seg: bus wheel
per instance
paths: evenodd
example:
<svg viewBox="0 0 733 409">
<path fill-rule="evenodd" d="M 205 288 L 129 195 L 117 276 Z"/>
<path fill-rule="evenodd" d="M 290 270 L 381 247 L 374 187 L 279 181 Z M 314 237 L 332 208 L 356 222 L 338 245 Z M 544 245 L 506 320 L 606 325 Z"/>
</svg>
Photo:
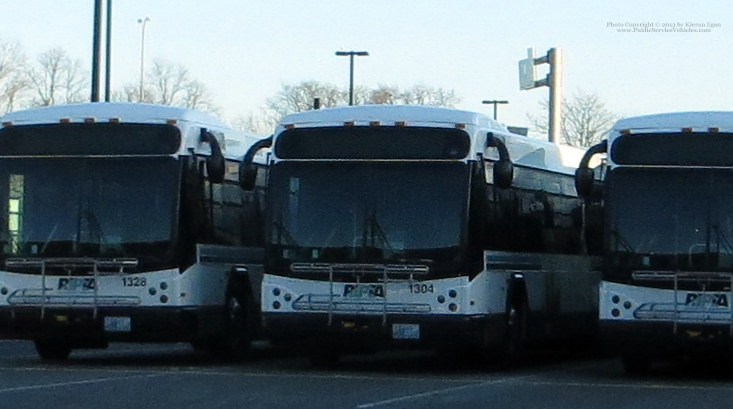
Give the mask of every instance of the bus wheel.
<svg viewBox="0 0 733 409">
<path fill-rule="evenodd" d="M 252 336 L 248 321 L 247 311 L 240 297 L 231 294 L 227 299 L 226 309 L 227 315 L 227 329 L 225 338 L 223 341 L 224 352 L 228 355 L 235 359 L 243 359 L 248 357 L 251 347 Z"/>
<path fill-rule="evenodd" d="M 330 368 L 334 366 L 338 363 L 340 357 L 338 351 L 332 348 L 321 346 L 320 348 L 317 346 L 312 346 L 308 351 L 308 357 L 310 362 L 312 366 L 320 368 Z"/>
<path fill-rule="evenodd" d="M 43 360 L 50 361 L 62 361 L 68 358 L 72 349 L 69 343 L 60 340 L 52 339 L 39 339 L 35 341 L 35 346 L 38 354 Z"/>
<path fill-rule="evenodd" d="M 505 319 L 505 330 L 502 342 L 502 351 L 505 359 L 510 360 L 514 360 L 523 353 L 527 336 L 527 317 L 528 309 L 526 300 L 523 296 L 521 299 L 510 303 L 507 308 Z"/>
<path fill-rule="evenodd" d="M 623 366 L 625 371 L 630 374 L 636 374 L 638 375 L 646 373 L 649 369 L 651 365 L 651 362 L 649 358 L 637 353 L 631 353 L 627 352 L 622 354 L 621 359 L 622 357 Z"/>
</svg>

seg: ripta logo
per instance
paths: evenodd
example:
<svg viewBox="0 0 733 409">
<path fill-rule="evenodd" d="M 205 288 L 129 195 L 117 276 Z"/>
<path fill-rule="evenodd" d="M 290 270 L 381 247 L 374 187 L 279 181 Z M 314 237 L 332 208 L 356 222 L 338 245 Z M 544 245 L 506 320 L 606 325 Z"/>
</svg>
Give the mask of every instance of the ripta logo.
<svg viewBox="0 0 733 409">
<path fill-rule="evenodd" d="M 82 290 L 82 291 L 95 289 L 95 280 L 92 278 L 60 278 L 58 285 L 58 290 L 64 290 L 71 291 Z"/>
<path fill-rule="evenodd" d="M 698 307 L 710 306 L 719 307 L 729 307 L 728 298 L 725 294 L 696 293 L 688 293 L 685 301 L 685 305 L 689 306 Z"/>
<path fill-rule="evenodd" d="M 344 287 L 344 291 L 343 296 L 353 298 L 369 298 L 373 297 L 384 298 L 384 288 L 382 285 L 370 284 L 346 284 Z"/>
</svg>

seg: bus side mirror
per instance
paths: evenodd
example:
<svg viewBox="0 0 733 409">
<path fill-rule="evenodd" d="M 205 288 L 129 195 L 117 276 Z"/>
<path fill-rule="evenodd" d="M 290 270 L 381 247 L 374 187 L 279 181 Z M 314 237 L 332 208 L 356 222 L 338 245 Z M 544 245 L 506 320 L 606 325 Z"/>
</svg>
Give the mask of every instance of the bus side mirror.
<svg viewBox="0 0 733 409">
<path fill-rule="evenodd" d="M 512 185 L 513 177 L 513 165 L 511 161 L 507 160 L 500 160 L 495 162 L 493 166 L 493 184 L 497 186 L 502 189 L 508 188 Z"/>
<path fill-rule="evenodd" d="M 244 162 L 240 164 L 239 171 L 239 180 L 240 186 L 243 190 L 250 191 L 254 189 L 256 181 L 257 175 L 257 168 L 254 164 L 250 163 L 244 163 Z"/>
<path fill-rule="evenodd" d="M 513 165 L 510 158 L 509 152 L 504 142 L 491 132 L 487 132 L 486 148 L 493 147 L 497 149 L 499 154 L 499 160 L 493 164 L 493 184 L 501 189 L 505 189 L 511 186 L 513 179 Z"/>
<path fill-rule="evenodd" d="M 262 139 L 256 142 L 251 146 L 249 148 L 243 157 L 239 167 L 239 180 L 240 186 L 243 190 L 250 191 L 254 189 L 256 182 L 258 170 L 257 166 L 254 163 L 254 159 L 257 152 L 261 149 L 270 148 L 272 145 L 273 136 Z"/>
<path fill-rule="evenodd" d="M 583 199 L 589 199 L 593 193 L 594 187 L 594 181 L 595 177 L 593 169 L 589 168 L 589 163 L 593 155 L 607 152 L 608 145 L 607 140 L 604 140 L 599 143 L 589 148 L 584 154 L 575 173 L 575 185 L 578 196 Z"/>
<path fill-rule="evenodd" d="M 201 128 L 201 141 L 210 144 L 211 154 L 206 160 L 206 167 L 208 178 L 211 183 L 223 183 L 226 168 L 226 164 L 218 141 L 215 136 L 204 128 Z"/>
<path fill-rule="evenodd" d="M 589 198 L 592 192 L 593 188 L 594 176 L 594 172 L 592 169 L 585 167 L 581 167 L 576 170 L 575 175 L 575 185 L 578 196 L 585 199 Z"/>
</svg>

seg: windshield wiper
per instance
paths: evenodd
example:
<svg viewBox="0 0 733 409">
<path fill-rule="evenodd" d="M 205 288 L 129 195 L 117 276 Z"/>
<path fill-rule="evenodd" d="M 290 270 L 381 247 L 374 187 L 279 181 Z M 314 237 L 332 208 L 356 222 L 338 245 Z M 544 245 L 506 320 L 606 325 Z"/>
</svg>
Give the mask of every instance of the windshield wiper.
<svg viewBox="0 0 733 409">
<path fill-rule="evenodd" d="M 282 221 L 276 221 L 272 223 L 277 233 L 277 244 L 284 244 L 292 246 L 298 246 L 298 244 L 291 234 L 288 229 Z"/>
<path fill-rule="evenodd" d="M 616 239 L 616 243 L 621 245 L 622 248 L 633 255 L 637 254 L 635 249 L 633 247 L 628 241 L 619 231 L 615 230 L 610 230 L 610 235 Z"/>
<path fill-rule="evenodd" d="M 367 248 L 369 243 L 374 248 L 379 248 L 391 254 L 396 252 L 395 251 L 390 242 L 385 231 L 377 217 L 376 213 L 372 212 L 366 216 L 365 222 L 363 246 Z M 377 245 L 378 239 L 382 246 L 382 247 Z"/>
</svg>

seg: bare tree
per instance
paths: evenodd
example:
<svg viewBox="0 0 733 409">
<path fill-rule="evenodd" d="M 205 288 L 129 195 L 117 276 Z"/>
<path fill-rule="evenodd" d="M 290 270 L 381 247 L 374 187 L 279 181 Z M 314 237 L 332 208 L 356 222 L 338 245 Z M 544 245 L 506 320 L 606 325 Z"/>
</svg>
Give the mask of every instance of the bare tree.
<svg viewBox="0 0 733 409">
<path fill-rule="evenodd" d="M 0 114 L 14 110 L 17 104 L 22 98 L 24 93 L 28 90 L 29 86 L 28 78 L 24 69 L 27 63 L 26 57 L 19 44 L 12 42 L 8 42 L 0 40 Z"/>
<path fill-rule="evenodd" d="M 182 65 L 157 59 L 146 74 L 141 98 L 139 83 L 129 83 L 124 85 L 121 91 L 115 92 L 112 99 L 116 101 L 135 102 L 141 102 L 175 106 L 192 109 L 196 109 L 212 113 L 216 113 L 219 109 L 214 103 L 206 86 L 201 82 L 192 78 L 188 69 Z"/>
<path fill-rule="evenodd" d="M 281 90 L 273 97 L 267 100 L 267 105 L 262 114 L 263 119 L 250 119 L 250 123 L 257 122 L 267 124 L 266 128 L 271 129 L 287 114 L 313 109 L 314 98 L 319 98 L 321 107 L 330 107 L 348 104 L 348 90 L 336 86 L 315 81 L 306 81 L 293 85 L 283 85 Z M 459 100 L 453 90 L 436 89 L 425 85 L 416 85 L 404 91 L 395 86 L 381 85 L 374 89 L 361 86 L 354 89 L 354 101 L 355 105 L 370 104 L 418 104 L 438 106 L 454 106 Z M 250 118 L 256 118 L 251 113 Z"/>
<path fill-rule="evenodd" d="M 270 120 L 268 120 L 268 116 L 263 113 L 259 115 L 251 113 L 249 115 L 245 116 L 240 115 L 234 119 L 232 125 L 234 129 L 250 132 L 263 136 L 272 134 L 276 125 Z"/>
<path fill-rule="evenodd" d="M 445 90 L 441 88 L 435 88 L 422 84 L 417 84 L 402 92 L 400 96 L 402 103 L 407 104 L 429 105 L 433 106 L 454 107 L 460 100 L 453 90 Z"/>
<path fill-rule="evenodd" d="M 610 112 L 597 94 L 578 91 L 569 99 L 563 99 L 563 108 L 561 124 L 562 143 L 578 147 L 587 147 L 599 142 L 603 139 L 605 135 L 620 115 Z M 536 131 L 547 134 L 549 128 L 547 116 L 539 117 L 528 115 L 529 119 Z M 544 99 L 540 104 L 545 111 L 549 106 L 548 100 Z"/>
<path fill-rule="evenodd" d="M 45 106 L 63 103 L 73 103 L 83 101 L 87 99 L 84 92 L 88 87 L 88 76 L 84 71 L 80 60 L 72 60 L 62 48 L 54 48 L 40 54 L 37 60 L 37 64 L 29 71 L 28 76 L 32 88 L 35 95 L 31 102 L 35 106 Z"/>
<path fill-rule="evenodd" d="M 401 93 L 398 87 L 394 86 L 384 85 L 380 85 L 375 89 L 371 90 L 370 102 L 376 104 L 385 104 L 390 105 L 399 104 L 401 101 Z"/>
<path fill-rule="evenodd" d="M 346 98 L 345 92 L 334 85 L 322 83 L 315 81 L 305 81 L 295 85 L 283 85 L 281 90 L 272 98 L 268 99 L 267 104 L 267 108 L 276 122 L 281 118 L 288 114 L 308 110 L 313 108 L 314 99 L 318 98 L 322 107 L 331 107 L 343 102 Z"/>
<path fill-rule="evenodd" d="M 190 82 L 188 69 L 182 65 L 170 63 L 160 60 L 154 60 L 152 69 L 147 75 L 149 86 L 151 89 L 150 95 L 154 99 L 150 102 L 165 105 L 178 105 L 182 100 L 185 89 Z"/>
</svg>

